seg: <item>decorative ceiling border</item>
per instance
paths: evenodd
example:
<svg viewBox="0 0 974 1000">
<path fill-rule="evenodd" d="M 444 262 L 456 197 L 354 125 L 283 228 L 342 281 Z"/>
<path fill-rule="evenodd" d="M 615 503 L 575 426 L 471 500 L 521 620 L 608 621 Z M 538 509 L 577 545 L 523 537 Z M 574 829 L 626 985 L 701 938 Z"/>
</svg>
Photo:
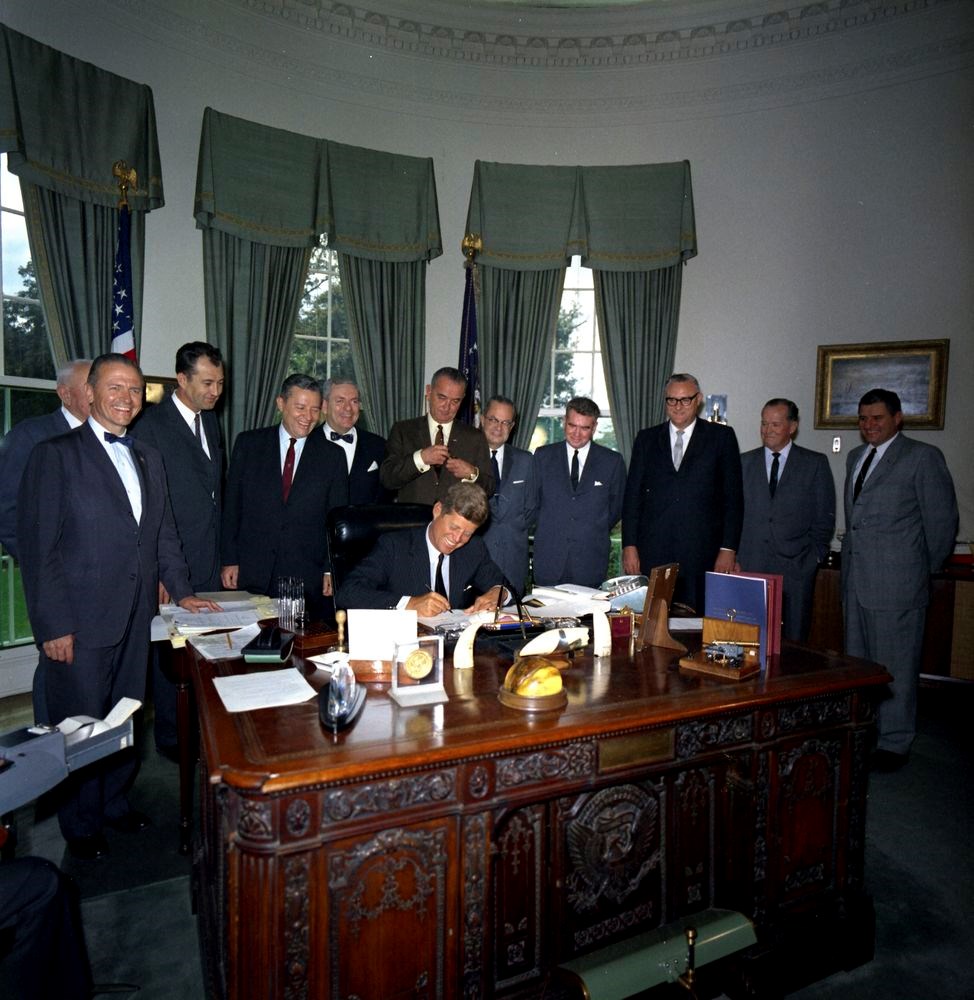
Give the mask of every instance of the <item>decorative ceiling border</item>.
<svg viewBox="0 0 974 1000">
<path fill-rule="evenodd" d="M 236 6 L 310 32 L 413 56 L 501 67 L 537 69 L 586 67 L 615 69 L 721 57 L 808 41 L 847 31 L 898 21 L 940 7 L 970 4 L 970 0 L 820 0 L 733 19 L 639 31 L 639 9 L 630 7 L 612 9 L 612 22 L 624 14 L 633 30 L 612 34 L 570 33 L 516 34 L 398 16 L 383 11 L 382 0 L 367 8 L 330 0 L 222 0 L 229 6 Z M 545 11 L 563 25 L 571 23 L 576 10 Z M 502 12 L 512 21 L 518 20 L 516 7 Z M 650 13 L 658 24 L 661 12 L 656 7 Z M 591 22 L 592 11 L 580 25 Z M 456 10 L 457 20 L 467 12 Z"/>
</svg>

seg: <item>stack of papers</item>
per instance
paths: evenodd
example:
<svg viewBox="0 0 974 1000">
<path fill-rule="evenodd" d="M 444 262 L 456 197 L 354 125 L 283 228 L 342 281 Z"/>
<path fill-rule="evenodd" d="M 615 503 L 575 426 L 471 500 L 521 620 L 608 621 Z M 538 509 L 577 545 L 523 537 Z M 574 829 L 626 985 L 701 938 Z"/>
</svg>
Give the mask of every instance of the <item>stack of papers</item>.
<svg viewBox="0 0 974 1000">
<path fill-rule="evenodd" d="M 207 660 L 216 660 L 234 658 L 242 655 L 243 647 L 259 634 L 260 626 L 255 623 L 227 632 L 191 635 L 189 639 L 190 644 Z"/>
</svg>

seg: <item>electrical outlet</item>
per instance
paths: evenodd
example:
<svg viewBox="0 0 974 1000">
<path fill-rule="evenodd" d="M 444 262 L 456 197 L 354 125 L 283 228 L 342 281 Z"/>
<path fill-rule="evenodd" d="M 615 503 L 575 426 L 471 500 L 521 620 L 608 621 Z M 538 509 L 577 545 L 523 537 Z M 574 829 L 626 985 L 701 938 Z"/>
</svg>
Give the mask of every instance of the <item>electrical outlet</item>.
<svg viewBox="0 0 974 1000">
<path fill-rule="evenodd" d="M 834 436 L 832 444 L 832 449 L 833 453 L 839 453 L 841 450 L 841 438 L 838 436 Z"/>
</svg>

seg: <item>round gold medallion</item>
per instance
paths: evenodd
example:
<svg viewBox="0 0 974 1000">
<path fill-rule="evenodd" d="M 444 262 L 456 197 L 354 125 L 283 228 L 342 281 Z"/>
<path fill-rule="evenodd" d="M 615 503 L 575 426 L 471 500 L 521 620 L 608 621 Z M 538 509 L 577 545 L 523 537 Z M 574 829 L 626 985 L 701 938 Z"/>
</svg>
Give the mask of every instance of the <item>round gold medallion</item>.
<svg viewBox="0 0 974 1000">
<path fill-rule="evenodd" d="M 406 674 L 411 678 L 415 680 L 420 680 L 424 678 L 431 672 L 433 665 L 433 657 L 423 649 L 418 649 L 411 652 L 405 660 L 403 664 L 403 668 Z"/>
</svg>

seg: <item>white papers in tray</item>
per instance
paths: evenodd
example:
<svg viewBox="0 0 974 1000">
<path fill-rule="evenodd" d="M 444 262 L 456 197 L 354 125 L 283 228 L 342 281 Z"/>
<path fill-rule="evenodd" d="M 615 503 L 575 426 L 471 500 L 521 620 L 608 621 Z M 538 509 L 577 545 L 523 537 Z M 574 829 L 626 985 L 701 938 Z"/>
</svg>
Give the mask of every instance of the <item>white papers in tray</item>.
<svg viewBox="0 0 974 1000">
<path fill-rule="evenodd" d="M 227 711 L 231 713 L 303 703 L 316 694 L 315 690 L 295 667 L 214 678 L 213 683 Z"/>
</svg>

